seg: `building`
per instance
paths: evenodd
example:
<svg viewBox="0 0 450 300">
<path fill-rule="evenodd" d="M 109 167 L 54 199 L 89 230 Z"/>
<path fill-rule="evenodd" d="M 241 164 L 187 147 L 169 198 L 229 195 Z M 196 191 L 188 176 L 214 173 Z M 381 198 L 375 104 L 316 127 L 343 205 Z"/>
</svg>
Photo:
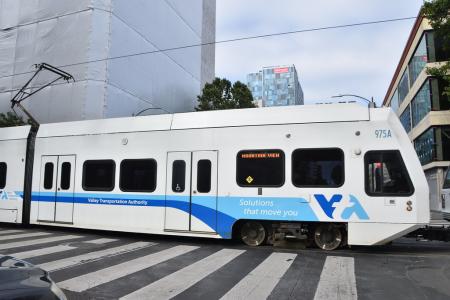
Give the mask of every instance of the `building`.
<svg viewBox="0 0 450 300">
<path fill-rule="evenodd" d="M 256 73 L 251 73 L 247 75 L 247 84 L 253 95 L 255 103 L 260 107 L 295 105 L 300 105 L 304 104 L 303 92 L 298 79 L 298 75 L 294 65 L 288 66 L 265 67 L 260 71 Z"/>
<path fill-rule="evenodd" d="M 196 98 L 205 83 L 214 79 L 215 45 L 209 45 L 166 51 L 161 50 L 215 41 L 215 0 L 137 0 L 132 2 L 124 0 L 93 0 L 63 1 L 59 0 L 31 1 L 1 0 L 0 5 L 0 112 L 8 111 L 10 107 L 9 101 L 33 74 L 33 64 L 46 62 L 72 74 L 76 81 L 69 84 L 61 82 L 43 90 L 23 103 L 41 123 L 129 116 L 150 107 L 146 114 L 193 111 L 196 104 Z M 44 77 L 33 86 L 38 86 L 48 79 Z"/>
<path fill-rule="evenodd" d="M 429 76 L 426 71 L 427 67 L 437 66 L 441 62 L 449 60 L 450 53 L 443 50 L 441 41 L 434 33 L 427 19 L 419 16 L 414 25 L 384 100 L 383 104 L 391 107 L 397 113 L 415 148 L 424 170 L 430 187 L 430 207 L 433 213 L 431 217 L 440 218 L 440 211 L 442 210 L 441 191 L 445 169 L 450 165 L 450 97 L 443 96 L 444 82 Z"/>
</svg>

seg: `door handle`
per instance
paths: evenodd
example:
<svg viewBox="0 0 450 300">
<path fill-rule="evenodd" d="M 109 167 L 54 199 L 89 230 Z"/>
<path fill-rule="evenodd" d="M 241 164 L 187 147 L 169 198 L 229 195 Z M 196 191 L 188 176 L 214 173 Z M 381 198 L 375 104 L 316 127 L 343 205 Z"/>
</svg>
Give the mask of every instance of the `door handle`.
<svg viewBox="0 0 450 300">
<path fill-rule="evenodd" d="M 197 194 L 197 190 L 196 192 L 194 189 L 193 194 Z"/>
</svg>

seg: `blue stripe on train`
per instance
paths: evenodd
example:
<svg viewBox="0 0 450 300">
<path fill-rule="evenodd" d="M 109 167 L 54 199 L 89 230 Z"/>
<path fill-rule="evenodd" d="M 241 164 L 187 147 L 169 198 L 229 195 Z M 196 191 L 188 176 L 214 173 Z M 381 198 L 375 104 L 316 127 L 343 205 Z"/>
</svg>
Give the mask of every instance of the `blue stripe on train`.
<svg viewBox="0 0 450 300">
<path fill-rule="evenodd" d="M 191 212 L 195 217 L 202 221 L 218 233 L 225 238 L 230 238 L 233 224 L 240 219 L 260 219 L 286 221 L 317 221 L 318 219 L 307 200 L 302 198 L 262 197 L 218 197 L 217 207 L 211 207 L 211 203 L 215 203 L 215 197 L 205 196 L 193 196 L 197 201 L 190 203 L 190 196 L 180 196 L 150 195 L 118 194 L 66 193 L 58 193 L 57 202 L 66 203 L 101 205 L 112 205 L 154 207 L 169 207 L 181 210 L 187 213 Z M 32 201 L 49 202 L 55 202 L 55 193 L 41 192 L 32 192 Z M 202 201 L 208 205 L 199 205 Z"/>
</svg>

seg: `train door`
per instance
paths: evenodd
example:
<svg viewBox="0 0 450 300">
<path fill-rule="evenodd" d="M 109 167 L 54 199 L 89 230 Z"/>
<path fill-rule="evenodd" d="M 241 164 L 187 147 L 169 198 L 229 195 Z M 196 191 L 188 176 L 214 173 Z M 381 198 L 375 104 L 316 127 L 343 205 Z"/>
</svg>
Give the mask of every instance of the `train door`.
<svg viewBox="0 0 450 300">
<path fill-rule="evenodd" d="M 217 219 L 217 156 L 217 151 L 197 151 L 193 152 L 168 152 L 167 169 L 166 203 L 165 214 L 165 230 L 190 231 L 209 233 L 216 233 Z"/>
<path fill-rule="evenodd" d="M 74 194 L 75 168 L 76 157 L 73 155 L 65 155 L 63 156 L 43 156 L 41 162 L 41 171 L 40 194 L 38 216 L 39 221 L 67 223 L 73 223 L 73 217 Z"/>
</svg>

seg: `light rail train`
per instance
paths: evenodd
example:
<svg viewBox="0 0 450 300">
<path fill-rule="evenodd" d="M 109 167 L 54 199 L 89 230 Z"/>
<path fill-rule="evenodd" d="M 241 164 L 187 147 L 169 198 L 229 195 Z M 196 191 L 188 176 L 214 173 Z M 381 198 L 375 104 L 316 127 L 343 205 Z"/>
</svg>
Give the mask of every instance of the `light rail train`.
<svg viewBox="0 0 450 300">
<path fill-rule="evenodd" d="M 369 108 L 354 104 L 329 104 L 173 114 L 49 124 L 42 124 L 36 132 L 27 126 L 0 129 L 0 222 L 21 223 L 157 234 L 220 238 L 239 238 L 251 246 L 271 242 L 281 236 L 306 238 L 321 248 L 331 250 L 343 245 L 373 245 L 387 243 L 428 223 L 430 217 L 428 185 L 415 151 L 398 118 L 387 108 Z"/>
</svg>

